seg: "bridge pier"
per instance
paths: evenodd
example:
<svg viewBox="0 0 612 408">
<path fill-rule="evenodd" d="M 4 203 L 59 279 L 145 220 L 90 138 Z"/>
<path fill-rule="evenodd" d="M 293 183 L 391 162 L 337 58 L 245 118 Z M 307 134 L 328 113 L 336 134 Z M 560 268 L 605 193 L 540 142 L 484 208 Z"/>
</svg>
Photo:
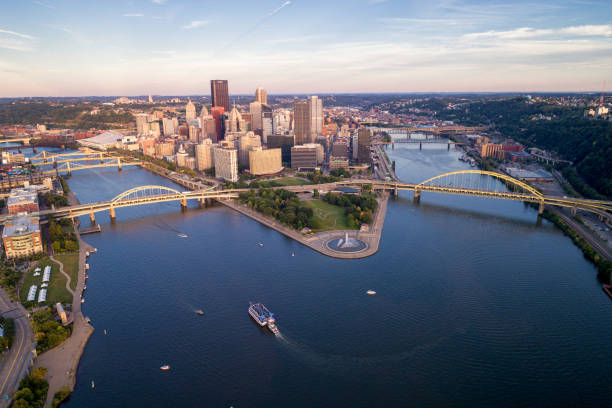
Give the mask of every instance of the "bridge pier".
<svg viewBox="0 0 612 408">
<path fill-rule="evenodd" d="M 391 143 L 392 146 L 392 150 L 394 150 L 394 142 Z"/>
<path fill-rule="evenodd" d="M 100 151 L 99 156 L 100 164 L 103 164 L 103 153 L 101 152 Z"/>
<path fill-rule="evenodd" d="M 198 207 L 201 208 L 205 208 L 206 206 L 206 200 L 203 198 L 199 198 L 197 199 L 198 205 Z"/>
<path fill-rule="evenodd" d="M 420 203 L 421 191 L 417 189 L 416 189 L 414 191 L 414 201 L 418 203 L 419 201 Z"/>
<path fill-rule="evenodd" d="M 92 225 L 95 225 L 96 220 L 95 219 L 95 215 L 92 211 L 89 215 L 90 219 Z"/>
<path fill-rule="evenodd" d="M 571 207 L 570 209 L 570 213 L 572 216 L 576 216 L 577 212 L 576 207 Z"/>
<path fill-rule="evenodd" d="M 71 176 L 71 170 L 70 163 L 69 161 L 65 164 L 67 164 L 67 172 L 68 176 Z"/>
<path fill-rule="evenodd" d="M 187 200 L 183 198 L 183 199 L 180 200 L 181 209 L 182 211 L 186 211 L 187 209 Z"/>
<path fill-rule="evenodd" d="M 544 211 L 544 203 L 542 202 L 539 203 L 538 211 L 538 215 L 542 215 Z"/>
<path fill-rule="evenodd" d="M 119 156 L 117 159 L 117 161 L 118 171 L 122 171 L 121 160 Z"/>
<path fill-rule="evenodd" d="M 449 151 L 450 149 L 451 143 L 449 142 L 447 146 L 447 150 Z"/>
<path fill-rule="evenodd" d="M 419 142 L 419 150 L 422 150 L 422 142 Z"/>
<path fill-rule="evenodd" d="M 396 186 L 393 190 L 393 192 L 392 192 L 394 197 L 398 197 L 398 189 Z"/>
<path fill-rule="evenodd" d="M 111 222 L 115 222 L 116 220 L 116 215 L 115 208 L 111 206 L 109 209 L 109 213 L 111 221 Z"/>
</svg>

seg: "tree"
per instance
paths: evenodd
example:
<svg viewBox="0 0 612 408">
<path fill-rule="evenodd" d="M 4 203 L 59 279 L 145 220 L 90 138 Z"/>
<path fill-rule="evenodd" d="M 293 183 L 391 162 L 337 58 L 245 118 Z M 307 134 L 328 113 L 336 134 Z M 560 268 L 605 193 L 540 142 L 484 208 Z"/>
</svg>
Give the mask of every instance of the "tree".
<svg viewBox="0 0 612 408">
<path fill-rule="evenodd" d="M 313 192 L 313 198 L 319 199 L 318 198 L 320 197 L 320 193 L 319 193 L 318 189 L 314 189 Z"/>
</svg>

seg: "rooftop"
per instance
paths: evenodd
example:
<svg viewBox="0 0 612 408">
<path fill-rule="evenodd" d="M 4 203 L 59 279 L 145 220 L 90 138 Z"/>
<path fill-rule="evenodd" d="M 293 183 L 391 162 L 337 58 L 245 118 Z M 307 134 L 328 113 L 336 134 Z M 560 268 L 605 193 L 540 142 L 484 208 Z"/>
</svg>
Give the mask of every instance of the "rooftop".
<svg viewBox="0 0 612 408">
<path fill-rule="evenodd" d="M 2 236 L 3 238 L 7 237 L 28 235 L 33 233 L 40 232 L 40 227 L 37 218 L 24 216 L 14 218 L 12 223 L 5 225 Z"/>
</svg>

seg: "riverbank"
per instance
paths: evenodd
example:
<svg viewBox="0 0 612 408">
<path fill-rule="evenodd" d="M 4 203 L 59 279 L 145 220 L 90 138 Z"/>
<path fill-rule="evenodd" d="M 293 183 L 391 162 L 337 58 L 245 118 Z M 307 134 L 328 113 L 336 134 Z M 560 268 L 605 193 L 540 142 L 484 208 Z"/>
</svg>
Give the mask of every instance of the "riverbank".
<svg viewBox="0 0 612 408">
<path fill-rule="evenodd" d="M 368 257 L 378 252 L 388 204 L 389 194 L 385 193 L 382 198 L 377 199 L 379 203 L 373 215 L 373 220 L 368 231 L 346 230 L 320 232 L 315 234 L 304 235 L 297 231 L 282 224 L 275 220 L 232 200 L 219 200 L 220 203 L 251 218 L 272 229 L 324 255 L 335 258 L 344 259 L 358 259 Z M 330 249 L 327 245 L 328 241 L 338 238 L 343 238 L 347 233 L 349 237 L 360 240 L 366 244 L 366 248 L 358 252 L 341 252 Z"/>
<path fill-rule="evenodd" d="M 58 346 L 41 354 L 35 361 L 35 367 L 44 367 L 48 370 L 46 378 L 49 386 L 45 407 L 52 406 L 53 398 L 56 392 L 66 385 L 73 392 L 76 382 L 76 374 L 80 360 L 88 341 L 94 330 L 82 313 L 81 308 L 81 299 L 85 282 L 87 255 L 93 248 L 82 240 L 78 231 L 79 226 L 75 225 L 74 230 L 79 243 L 79 263 L 77 284 L 73 294 L 72 306 L 73 326 L 71 336 Z M 73 203 L 79 203 L 73 193 L 68 193 L 68 199 Z"/>
</svg>

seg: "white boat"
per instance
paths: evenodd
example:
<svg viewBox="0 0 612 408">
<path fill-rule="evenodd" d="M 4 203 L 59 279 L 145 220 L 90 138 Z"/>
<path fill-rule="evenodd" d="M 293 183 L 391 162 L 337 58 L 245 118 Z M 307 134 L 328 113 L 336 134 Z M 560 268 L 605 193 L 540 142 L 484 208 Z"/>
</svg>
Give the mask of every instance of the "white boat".
<svg viewBox="0 0 612 408">
<path fill-rule="evenodd" d="M 93 380 L 92 379 L 91 384 L 92 389 L 96 388 L 95 387 L 95 384 Z"/>
<path fill-rule="evenodd" d="M 291 256 L 294 257 L 296 255 L 292 252 Z"/>
<path fill-rule="evenodd" d="M 368 290 L 366 293 L 371 296 L 376 295 L 376 291 L 372 290 Z"/>
<path fill-rule="evenodd" d="M 188 235 L 187 234 L 179 233 L 178 236 L 182 238 L 188 238 Z"/>
<path fill-rule="evenodd" d="M 199 309 L 198 309 L 194 312 L 197 314 L 201 316 L 201 315 L 205 315 L 204 314 L 203 310 Z"/>
<path fill-rule="evenodd" d="M 165 371 L 170 370 L 170 366 L 168 365 L 164 365 L 159 368 L 163 371 Z"/>
</svg>

